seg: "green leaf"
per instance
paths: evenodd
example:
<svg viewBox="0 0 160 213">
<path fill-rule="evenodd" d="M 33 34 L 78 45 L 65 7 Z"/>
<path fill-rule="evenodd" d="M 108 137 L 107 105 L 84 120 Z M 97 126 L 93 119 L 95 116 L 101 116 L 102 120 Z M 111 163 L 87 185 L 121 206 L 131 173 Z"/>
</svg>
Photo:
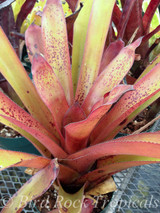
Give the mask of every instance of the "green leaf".
<svg viewBox="0 0 160 213">
<path fill-rule="evenodd" d="M 90 16 L 87 32 L 84 50 L 83 58 L 80 70 L 80 72 L 77 89 L 75 98 L 80 104 L 84 101 L 98 74 L 102 57 L 103 52 L 106 39 L 112 15 L 112 11 L 115 3 L 115 0 L 105 1 L 107 0 L 97 0 L 99 1 L 94 1 L 93 4 Z"/>
<path fill-rule="evenodd" d="M 107 93 L 109 92 L 122 81 L 124 77 L 130 69 L 134 61 L 135 55 L 135 49 L 139 46 L 141 42 L 141 38 L 140 38 L 133 43 L 123 48 L 119 53 L 108 65 L 100 75 L 99 75 L 94 84 L 90 90 L 82 106 L 82 107 L 87 114 L 90 112 L 92 106 L 102 97 Z"/>
</svg>

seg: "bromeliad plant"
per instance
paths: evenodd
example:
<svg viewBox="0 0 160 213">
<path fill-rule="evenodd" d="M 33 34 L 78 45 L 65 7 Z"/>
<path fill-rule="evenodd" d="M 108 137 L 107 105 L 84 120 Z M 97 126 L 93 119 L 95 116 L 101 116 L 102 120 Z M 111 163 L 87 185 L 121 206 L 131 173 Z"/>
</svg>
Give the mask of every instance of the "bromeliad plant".
<svg viewBox="0 0 160 213">
<path fill-rule="evenodd" d="M 0 166 L 2 170 L 11 166 L 21 166 L 34 168 L 40 170 L 8 201 L 7 208 L 2 209 L 2 213 L 8 213 L 21 212 L 25 204 L 21 200 L 23 195 L 28 198 L 27 203 L 43 194 L 54 182 L 59 186 L 58 192 L 63 198 L 58 204 L 58 212 L 83 212 L 84 207 L 81 203 L 85 202 L 83 195 L 87 192 L 90 194 L 98 189 L 103 189 L 102 184 L 105 183 L 105 192 L 113 190 L 110 177 L 115 173 L 130 167 L 144 164 L 160 162 L 160 132 L 131 135 L 114 139 L 118 132 L 140 112 L 154 101 L 160 97 L 160 63 L 153 62 L 147 68 L 134 85 L 121 84 L 122 80 L 132 66 L 135 56 L 135 49 L 141 44 L 141 38 L 126 47 L 121 46 L 123 42 L 118 40 L 121 48 L 117 56 L 113 57 L 114 51 L 103 55 L 103 51 L 107 34 L 109 27 L 115 0 L 88 0 L 80 12 L 74 25 L 73 50 L 71 67 L 68 46 L 66 24 L 60 0 L 48 0 L 43 11 L 41 27 L 32 24 L 27 30 L 25 35 L 29 58 L 32 63 L 33 84 L 29 78 L 2 29 L 0 29 L 0 70 L 22 100 L 28 112 L 24 111 L 0 91 L 0 122 L 13 128 L 29 140 L 38 150 L 42 156 L 0 149 Z M 78 200 L 76 207 L 72 205 L 65 205 L 68 198 L 73 202 Z M 93 206 L 89 204 L 84 212 L 92 212 Z M 104 60 L 108 60 L 108 65 L 105 66 Z M 65 189 L 73 194 L 65 193 Z M 74 195 L 72 188 L 77 191 Z"/>
</svg>

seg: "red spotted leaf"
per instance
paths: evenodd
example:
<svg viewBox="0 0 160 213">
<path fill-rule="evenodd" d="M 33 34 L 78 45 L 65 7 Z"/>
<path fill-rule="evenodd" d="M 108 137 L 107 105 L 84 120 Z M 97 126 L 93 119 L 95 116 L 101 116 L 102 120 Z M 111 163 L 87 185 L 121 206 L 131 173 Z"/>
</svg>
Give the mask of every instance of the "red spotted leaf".
<svg viewBox="0 0 160 213">
<path fill-rule="evenodd" d="M 37 90 L 40 96 L 51 112 L 58 127 L 60 133 L 60 131 L 62 127 L 62 120 L 66 111 L 67 111 L 69 106 L 68 105 L 65 95 L 64 91 L 57 77 L 51 67 L 43 57 L 39 55 L 35 55 L 34 60 L 33 58 L 32 69 L 33 79 Z"/>
<path fill-rule="evenodd" d="M 96 128 L 92 134 L 91 139 L 93 144 L 98 143 L 104 140 L 106 139 L 104 138 L 110 139 L 114 138 L 121 128 L 121 124 L 125 123 L 125 119 L 133 112 L 139 107 L 141 107 L 145 102 L 146 104 L 145 108 L 146 107 L 153 102 L 152 97 L 157 94 L 157 99 L 159 96 L 160 90 L 159 86 L 160 78 L 160 73 L 159 71 L 160 63 L 159 63 L 146 75 L 137 82 L 134 86 L 135 91 L 130 91 L 122 97 L 119 101 L 112 109 L 101 121 Z M 101 131 L 100 135 L 99 131 Z"/>
<path fill-rule="evenodd" d="M 90 111 L 93 105 L 102 97 L 107 93 L 109 92 L 123 80 L 123 78 L 127 73 L 131 67 L 134 61 L 135 55 L 135 49 L 139 46 L 141 42 L 141 38 L 137 40 L 134 43 L 129 45 L 121 50 L 117 56 L 113 59 L 99 76 L 96 80 L 84 102 L 82 106 L 82 107 L 87 115 Z"/>
<path fill-rule="evenodd" d="M 48 0 L 42 14 L 42 39 L 44 47 L 44 55 L 46 59 L 52 68 L 54 72 L 59 80 L 64 90 L 66 98 L 69 104 L 73 103 L 73 92 L 71 74 L 70 58 L 69 53 L 67 35 L 66 24 L 63 10 L 61 1 L 59 0 Z"/>
</svg>

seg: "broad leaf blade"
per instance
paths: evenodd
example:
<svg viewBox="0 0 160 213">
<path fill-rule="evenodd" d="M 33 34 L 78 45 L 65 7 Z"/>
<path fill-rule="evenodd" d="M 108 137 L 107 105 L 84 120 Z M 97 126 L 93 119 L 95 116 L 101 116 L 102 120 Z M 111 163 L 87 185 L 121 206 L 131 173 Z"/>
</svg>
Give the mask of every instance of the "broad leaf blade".
<svg viewBox="0 0 160 213">
<path fill-rule="evenodd" d="M 104 140 L 105 138 L 110 139 L 114 138 L 117 133 L 116 129 L 120 127 L 124 124 L 128 116 L 133 112 L 144 104 L 146 104 L 146 108 L 151 102 L 152 104 L 152 99 L 156 94 L 156 98 L 160 97 L 159 96 L 160 88 L 159 81 L 160 83 L 160 73 L 159 71 L 160 63 L 159 63 L 146 75 L 134 85 L 134 87 L 135 91 L 131 91 L 124 95 L 119 101 L 112 109 L 103 119 L 96 128 L 93 133 L 91 137 L 94 144 Z M 100 128 L 101 130 L 104 129 L 102 130 L 100 135 L 99 132 Z"/>
<path fill-rule="evenodd" d="M 27 154 L 27 153 L 5 150 L 1 150 L 0 148 L 1 157 L 0 155 L 0 171 L 10 167 L 28 167 L 32 168 L 41 169 L 48 165 L 50 161 L 51 160 L 40 156 L 31 155 L 33 156 Z M 7 160 L 5 159 L 11 159 L 9 160 L 5 161 Z"/>
<path fill-rule="evenodd" d="M 54 71 L 58 78 L 64 90 L 69 105 L 72 104 L 73 100 L 73 92 L 71 74 L 70 58 L 69 53 L 67 35 L 66 24 L 62 6 L 60 0 L 48 0 L 46 5 L 43 11 L 42 18 L 42 38 L 44 46 L 44 55 L 46 59 Z"/>
<path fill-rule="evenodd" d="M 87 29 L 89 21 L 90 14 L 92 6 L 93 0 L 87 0 L 84 5 L 79 14 L 74 24 L 73 44 L 72 57 L 72 76 L 74 92 L 75 93 L 77 85 L 80 68 L 81 63 L 82 61 L 84 50 L 86 38 L 87 33 Z"/>
<path fill-rule="evenodd" d="M 30 60 L 30 62 L 32 62 L 33 56 L 36 54 L 44 54 L 44 48 L 42 42 L 41 28 L 38 26 L 34 24 L 31 24 L 28 28 L 25 33 L 25 40 L 27 48 L 28 55 Z"/>
<path fill-rule="evenodd" d="M 138 156 L 120 155 L 116 156 L 107 157 L 107 158 L 103 160 L 99 160 L 97 166 L 98 168 L 91 172 L 86 174 L 78 179 L 76 183 L 79 184 L 81 184 L 87 181 L 91 183 L 97 181 L 103 177 L 113 175 L 113 174 L 129 168 L 132 167 L 148 164 L 155 163 L 159 163 L 160 161 L 160 159 L 148 157 Z"/>
<path fill-rule="evenodd" d="M 141 41 L 141 39 L 137 39 L 133 44 L 129 45 L 121 50 L 117 56 L 113 59 L 105 69 L 99 76 L 96 80 L 84 102 L 82 106 L 87 115 L 89 111 L 90 112 L 91 109 L 94 104 L 102 97 L 107 93 L 109 92 L 123 80 L 123 78 L 127 73 L 131 67 L 134 61 L 135 55 L 135 50 L 139 45 Z"/>
<path fill-rule="evenodd" d="M 27 74 L 21 63 L 15 53 L 7 38 L 1 28 L 0 29 L 0 47 L 1 45 L 0 52 L 0 70 L 3 75 L 11 85 L 24 104 L 25 106 L 31 114 L 35 118 L 41 123 L 48 129 L 51 131 L 55 131 L 53 129 L 53 125 L 54 123 L 51 114 L 45 105 L 40 98 L 35 88 Z"/>
<path fill-rule="evenodd" d="M 58 145 L 50 138 L 44 134 L 40 131 L 31 127 L 29 127 L 24 124 L 23 123 L 11 118 L 6 116 L 0 115 L 2 121 L 4 124 L 4 119 L 10 122 L 6 122 L 12 129 L 12 126 L 15 130 L 15 126 L 20 128 L 21 129 L 25 131 L 22 131 L 22 136 L 24 132 L 27 134 L 24 134 L 25 137 L 32 142 L 32 138 L 30 138 L 30 134 L 32 136 L 40 142 L 46 149 L 43 151 L 48 151 L 52 153 L 52 155 L 56 157 L 63 158 L 67 156 L 67 155 L 63 149 Z M 33 144 L 34 146 L 34 143 Z"/>
<path fill-rule="evenodd" d="M 110 24 L 110 21 L 112 16 L 112 12 L 115 2 L 115 0 L 108 1 L 102 0 L 97 0 L 99 1 L 94 1 L 93 4 L 89 21 L 84 51 L 83 58 L 80 70 L 80 74 L 77 87 L 75 100 L 76 99 L 81 104 L 84 100 L 93 84 L 98 74 L 99 70 L 105 43 Z"/>
<path fill-rule="evenodd" d="M 59 142 L 57 138 L 48 131 L 36 120 L 28 113 L 20 107 L 10 99 L 3 93 L 0 90 L 0 114 L 3 115 L 10 117 L 17 120 L 21 122 L 25 125 L 29 127 L 31 127 L 40 131 L 44 134 L 48 136 L 58 143 Z"/>
<path fill-rule="evenodd" d="M 66 111 L 67 111 L 69 106 L 68 105 L 67 100 L 66 100 L 64 91 L 60 83 L 51 67 L 45 60 L 42 56 L 38 55 L 35 55 L 34 59 L 33 57 L 32 67 L 33 81 L 34 79 L 35 86 L 40 96 L 44 102 L 51 112 L 60 131 L 62 127 L 62 120 Z"/>
<path fill-rule="evenodd" d="M 136 135 L 132 135 L 105 142 L 95 145 L 89 147 L 76 153 L 71 155 L 67 158 L 70 160 L 66 163 L 76 169 L 77 171 L 82 172 L 86 171 L 90 165 L 92 165 L 95 161 L 96 160 L 103 157 L 114 155 L 137 155 L 146 157 L 146 156 L 159 159 L 160 157 L 160 143 L 159 139 L 160 135 L 160 131 L 153 133 L 144 133 Z"/>
<path fill-rule="evenodd" d="M 59 168 L 57 163 L 56 160 L 52 160 L 49 165 L 48 165 L 43 169 L 38 172 L 25 183 L 14 196 L 10 199 L 6 205 L 9 207 L 2 210 L 2 213 L 16 213 L 21 209 L 29 202 L 34 199 L 35 199 L 40 196 L 46 191 L 47 191 L 49 187 L 50 187 L 57 177 L 58 176 Z M 28 199 L 26 200 L 25 198 L 25 202 L 22 202 L 22 198 L 24 198 L 24 197 Z"/>
</svg>

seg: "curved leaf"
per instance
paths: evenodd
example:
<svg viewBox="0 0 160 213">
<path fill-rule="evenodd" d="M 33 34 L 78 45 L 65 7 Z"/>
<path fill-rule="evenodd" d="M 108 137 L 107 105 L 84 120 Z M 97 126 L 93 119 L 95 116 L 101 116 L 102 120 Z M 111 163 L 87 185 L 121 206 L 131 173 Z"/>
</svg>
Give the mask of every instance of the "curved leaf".
<svg viewBox="0 0 160 213">
<path fill-rule="evenodd" d="M 2 92 L 0 90 L 0 114 L 3 115 L 10 117 L 16 120 L 21 122 L 25 125 L 29 127 L 31 127 L 40 131 L 44 134 L 48 136 L 54 140 L 55 142 L 59 143 L 58 139 L 48 131 L 36 120 L 28 113 L 20 107 L 10 99 Z M 54 130 L 54 127 L 53 128 Z"/>
<path fill-rule="evenodd" d="M 26 108 L 27 108 L 31 115 L 47 128 L 49 131 L 54 132 L 53 125 L 54 123 L 51 114 L 48 109 L 42 101 L 39 96 L 33 84 L 30 79 L 13 49 L 3 31 L 1 27 L 0 30 L 0 38 L 1 36 L 0 43 L 0 70 L 3 75 L 11 85 L 24 104 Z M 55 133 L 58 137 L 58 133 L 55 132 Z"/>
<path fill-rule="evenodd" d="M 63 158 L 67 156 L 67 155 L 60 146 L 55 143 L 52 139 L 45 135 L 40 131 L 31 127 L 29 127 L 23 124 L 23 123 L 11 118 L 6 116 L 0 115 L 0 117 L 10 122 L 6 124 L 9 124 L 10 126 L 10 127 L 14 129 L 15 127 L 16 126 L 17 126 L 26 132 L 25 137 L 32 142 L 30 135 L 31 135 L 35 138 L 46 148 L 45 151 L 49 150 L 55 158 L 56 157 Z M 2 121 L 4 124 L 3 120 Z M 33 144 L 34 146 L 34 143 Z"/>
<path fill-rule="evenodd" d="M 134 61 L 135 55 L 135 49 L 139 46 L 141 42 L 141 38 L 137 40 L 133 43 L 134 44 L 129 45 L 121 50 L 117 56 L 111 61 L 105 69 L 99 76 L 96 80 L 94 84 L 90 90 L 82 106 L 82 107 L 86 113 L 90 112 L 91 109 L 94 104 L 102 97 L 107 93 L 111 91 L 112 87 L 113 88 L 123 80 L 123 78 L 127 73 L 131 67 Z"/>
<path fill-rule="evenodd" d="M 98 74 L 99 70 L 105 43 L 110 24 L 111 19 L 112 15 L 112 11 L 115 3 L 115 0 L 105 1 L 107 0 L 97 0 L 99 1 L 94 1 L 93 4 L 90 16 L 85 45 L 82 63 L 81 65 L 80 72 L 76 94 L 75 99 L 81 104 L 82 104 L 94 82 Z"/>
<path fill-rule="evenodd" d="M 48 165 L 50 161 L 51 160 L 43 157 L 30 154 L 21 152 L 13 151 L 8 150 L 0 149 L 0 171 L 10 167 L 29 167 L 34 168 L 41 169 Z M 8 159 L 10 160 L 5 160 Z"/>
<path fill-rule="evenodd" d="M 38 55 L 35 55 L 33 59 L 32 66 L 32 70 L 33 78 L 35 85 L 36 88 L 40 96 L 44 102 L 51 112 L 59 129 L 59 133 L 62 127 L 62 120 L 65 114 L 69 107 L 66 99 L 64 91 L 60 83 L 51 67 L 45 60 L 42 56 Z"/>
<path fill-rule="evenodd" d="M 62 6 L 60 0 L 48 0 L 42 14 L 42 39 L 44 46 L 44 55 L 46 59 L 50 65 L 57 76 L 64 90 L 66 98 L 69 104 L 69 105 L 73 103 L 73 92 L 71 74 L 71 69 L 69 52 L 68 45 L 67 35 L 66 24 Z"/>
<path fill-rule="evenodd" d="M 128 116 L 133 112 L 144 104 L 147 107 L 151 102 L 152 104 L 152 99 L 156 94 L 156 98 L 159 98 L 158 94 L 160 94 L 160 73 L 159 71 L 160 63 L 154 67 L 150 72 L 137 82 L 134 86 L 135 91 L 131 91 L 124 95 L 119 101 L 112 109 L 101 121 L 93 132 L 91 137 L 92 143 L 92 144 L 99 143 L 99 142 L 104 140 L 105 138 L 110 139 L 114 138 L 117 133 L 116 129 L 119 129 L 123 123 L 125 123 Z M 101 134 L 99 134 L 99 130 L 101 130 Z"/>
<path fill-rule="evenodd" d="M 103 177 L 113 175 L 113 174 L 129 168 L 132 167 L 137 166 L 154 163 L 158 163 L 160 162 L 160 158 L 155 158 L 139 156 L 120 155 L 118 156 L 112 156 L 105 159 L 101 161 L 100 159 L 98 162 L 97 169 L 79 178 L 76 183 L 79 184 L 81 184 L 87 181 L 91 183 L 94 182 Z"/>
<path fill-rule="evenodd" d="M 86 171 L 90 165 L 92 165 L 95 161 L 96 160 L 100 158 L 112 155 L 133 155 L 146 156 L 154 158 L 160 158 L 160 141 L 159 139 L 160 135 L 160 131 L 153 133 L 144 133 L 136 135 L 132 135 L 105 142 L 91 146 L 85 149 L 73 154 L 67 157 L 69 161 L 66 163 L 71 166 L 77 170 L 77 171 L 82 172 Z"/>
<path fill-rule="evenodd" d="M 38 172 L 25 183 L 18 191 L 8 202 L 6 205 L 9 207 L 7 208 L 3 208 L 2 213 L 16 213 L 25 206 L 26 206 L 27 203 L 40 196 L 46 191 L 48 190 L 48 189 L 53 183 L 57 177 L 59 171 L 59 167 L 56 160 L 52 160 L 49 165 L 42 169 Z"/>
<path fill-rule="evenodd" d="M 81 121 L 72 123 L 65 126 L 66 137 L 65 146 L 66 144 L 66 149 L 68 152 L 69 153 L 73 153 L 77 151 L 86 147 L 87 145 L 87 139 L 88 139 L 91 132 L 95 126 L 105 113 L 109 110 L 113 103 L 114 103 L 126 92 L 133 89 L 133 86 L 127 85 L 118 85 L 120 86 L 116 87 L 112 90 L 107 98 L 107 100 L 104 99 L 104 104 L 98 108 L 92 111 L 87 118 Z"/>
</svg>

